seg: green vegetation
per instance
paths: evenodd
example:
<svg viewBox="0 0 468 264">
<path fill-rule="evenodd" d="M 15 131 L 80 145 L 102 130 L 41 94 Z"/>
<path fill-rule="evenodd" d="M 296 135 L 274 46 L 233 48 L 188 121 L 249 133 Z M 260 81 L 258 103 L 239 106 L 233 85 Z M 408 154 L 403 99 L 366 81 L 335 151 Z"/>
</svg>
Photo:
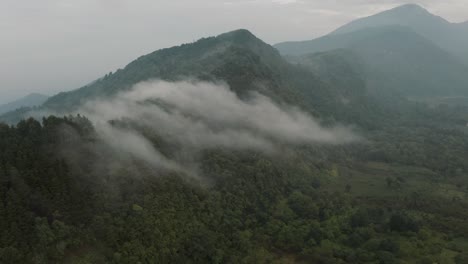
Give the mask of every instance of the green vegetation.
<svg viewBox="0 0 468 264">
<path fill-rule="evenodd" d="M 468 183 L 465 178 L 468 141 L 464 134 L 448 130 L 433 131 L 420 128 L 418 133 L 405 134 L 403 129 L 381 130 L 374 143 L 339 147 L 304 147 L 292 149 L 277 157 L 250 151 L 228 151 L 217 149 L 204 151 L 200 157 L 201 179 L 178 173 L 155 171 L 136 160 L 110 170 L 103 170 L 106 150 L 88 146 L 100 146 L 99 141 L 90 122 L 85 117 L 62 118 L 50 117 L 43 120 L 42 124 L 32 119 L 20 122 L 14 127 L 4 125 L 0 126 L 0 169 L 2 173 L 0 223 L 2 233 L 0 243 L 0 259 L 2 263 L 103 263 L 404 263 L 463 263 L 468 243 L 465 239 L 468 235 L 466 207 L 468 203 Z"/>
</svg>

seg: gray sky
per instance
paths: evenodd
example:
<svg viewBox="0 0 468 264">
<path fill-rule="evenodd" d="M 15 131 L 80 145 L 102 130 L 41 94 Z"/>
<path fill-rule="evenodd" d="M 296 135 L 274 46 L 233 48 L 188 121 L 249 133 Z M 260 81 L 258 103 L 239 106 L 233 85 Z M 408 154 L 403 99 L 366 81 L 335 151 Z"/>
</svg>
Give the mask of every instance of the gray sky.
<svg viewBox="0 0 468 264">
<path fill-rule="evenodd" d="M 174 0 L 166 1 L 148 0 L 0 0 L 0 104 L 33 92 L 40 92 L 52 95 L 60 91 L 75 89 L 109 72 L 123 67 L 137 57 L 161 48 L 177 45 L 239 28 L 246 28 L 268 43 L 276 43 L 281 41 L 310 39 L 326 34 L 339 26 L 359 17 L 366 16 L 409 2 L 418 3 L 433 13 L 443 17 L 452 22 L 460 22 L 468 20 L 468 0 L 417 0 L 413 1 L 395 0 Z"/>
</svg>

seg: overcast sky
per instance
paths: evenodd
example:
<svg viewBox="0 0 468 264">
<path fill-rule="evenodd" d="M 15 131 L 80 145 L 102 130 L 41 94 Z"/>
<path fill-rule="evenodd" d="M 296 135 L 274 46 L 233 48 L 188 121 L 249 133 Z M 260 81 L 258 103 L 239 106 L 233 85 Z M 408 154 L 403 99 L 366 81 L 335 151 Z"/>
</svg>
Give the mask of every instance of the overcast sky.
<svg viewBox="0 0 468 264">
<path fill-rule="evenodd" d="M 152 0 L 0 0 L 0 104 L 33 92 L 40 92 L 52 95 L 58 92 L 78 88 L 110 71 L 120 68 L 139 56 L 161 48 L 177 45 L 239 28 L 246 28 L 265 41 L 272 44 L 283 41 L 311 39 L 326 34 L 339 26 L 357 18 L 370 15 L 408 2 L 418 3 L 433 13 L 443 17 L 452 22 L 460 22 L 468 20 L 468 0 L 419 0 L 414 1 L 394 0 L 213 0 L 172 0 L 168 1 Z"/>
</svg>

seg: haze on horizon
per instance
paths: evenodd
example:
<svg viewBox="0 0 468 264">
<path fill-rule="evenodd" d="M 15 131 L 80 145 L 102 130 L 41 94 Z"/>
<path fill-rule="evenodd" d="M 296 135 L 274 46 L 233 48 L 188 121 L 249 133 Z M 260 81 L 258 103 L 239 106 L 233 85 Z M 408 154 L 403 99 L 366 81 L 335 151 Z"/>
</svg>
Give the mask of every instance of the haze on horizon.
<svg viewBox="0 0 468 264">
<path fill-rule="evenodd" d="M 238 28 L 249 29 L 261 39 L 272 44 L 282 41 L 312 39 L 325 34 L 357 18 L 367 16 L 407 3 L 416 3 L 451 22 L 462 22 L 468 20 L 468 2 L 464 0 L 450 0 L 446 1 L 426 0 L 411 1 L 397 0 L 386 0 L 382 1 L 368 0 L 331 1 L 305 0 L 202 0 L 198 1 L 180 0 L 169 1 L 129 0 L 100 1 L 86 0 L 55 0 L 33 1 L 0 0 L 1 57 L 0 66 L 0 105 L 31 93 L 43 93 L 51 95 L 61 91 L 76 89 L 110 72 L 123 67 L 135 58 L 155 50 L 194 41 L 202 37 L 211 36 Z"/>
</svg>

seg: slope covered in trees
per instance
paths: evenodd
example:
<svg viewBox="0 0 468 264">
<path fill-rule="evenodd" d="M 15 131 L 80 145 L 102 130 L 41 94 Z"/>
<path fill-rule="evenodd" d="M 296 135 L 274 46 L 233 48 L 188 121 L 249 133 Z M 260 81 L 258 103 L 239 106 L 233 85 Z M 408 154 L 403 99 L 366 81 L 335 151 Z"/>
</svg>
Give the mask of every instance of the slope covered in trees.
<svg viewBox="0 0 468 264">
<path fill-rule="evenodd" d="M 378 133 L 371 137 L 377 143 L 365 145 L 326 147 L 322 146 L 293 148 L 276 157 L 253 151 L 226 151 L 222 149 L 205 150 L 199 158 L 201 178 L 194 178 L 183 173 L 155 170 L 150 165 L 136 159 L 121 160 L 120 164 L 110 164 L 115 159 L 97 135 L 89 121 L 83 117 L 49 118 L 42 121 L 26 120 L 13 127 L 2 125 L 0 129 L 1 162 L 0 211 L 1 238 L 0 243 L 0 259 L 2 263 L 107 263 L 181 263 L 400 263 L 427 263 L 435 261 L 456 261 L 461 264 L 466 258 L 463 239 L 468 233 L 465 221 L 466 191 L 468 184 L 462 175 L 467 169 L 464 160 L 468 157 L 466 136 L 454 131 L 410 128 Z M 440 192 L 441 188 L 449 188 L 451 193 Z"/>
</svg>

